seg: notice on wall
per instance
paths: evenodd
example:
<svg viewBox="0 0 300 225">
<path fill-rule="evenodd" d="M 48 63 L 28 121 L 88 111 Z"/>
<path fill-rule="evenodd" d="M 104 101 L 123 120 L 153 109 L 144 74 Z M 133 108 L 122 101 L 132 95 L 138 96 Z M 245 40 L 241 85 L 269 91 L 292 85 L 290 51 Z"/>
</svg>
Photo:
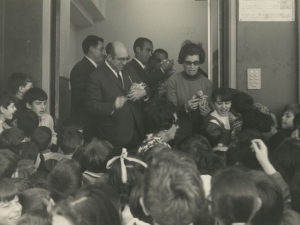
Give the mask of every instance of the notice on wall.
<svg viewBox="0 0 300 225">
<path fill-rule="evenodd" d="M 264 22 L 269 21 L 267 22 L 278 21 L 295 21 L 295 0 L 239 0 L 239 21 L 249 21 Z"/>
</svg>

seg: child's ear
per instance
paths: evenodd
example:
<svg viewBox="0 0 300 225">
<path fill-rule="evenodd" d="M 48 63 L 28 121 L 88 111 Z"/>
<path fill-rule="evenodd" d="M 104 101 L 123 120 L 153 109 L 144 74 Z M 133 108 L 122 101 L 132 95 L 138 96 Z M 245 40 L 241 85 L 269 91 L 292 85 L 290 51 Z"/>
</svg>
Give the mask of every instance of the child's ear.
<svg viewBox="0 0 300 225">
<path fill-rule="evenodd" d="M 0 106 L 0 111 L 3 115 L 5 108 L 3 106 Z"/>
<path fill-rule="evenodd" d="M 31 106 L 27 101 L 26 106 L 28 109 L 31 109 Z"/>
<path fill-rule="evenodd" d="M 140 202 L 140 206 L 141 205 L 145 215 L 147 216 L 151 215 L 150 214 L 147 210 L 144 204 L 143 197 L 140 197 L 139 202 Z"/>
</svg>

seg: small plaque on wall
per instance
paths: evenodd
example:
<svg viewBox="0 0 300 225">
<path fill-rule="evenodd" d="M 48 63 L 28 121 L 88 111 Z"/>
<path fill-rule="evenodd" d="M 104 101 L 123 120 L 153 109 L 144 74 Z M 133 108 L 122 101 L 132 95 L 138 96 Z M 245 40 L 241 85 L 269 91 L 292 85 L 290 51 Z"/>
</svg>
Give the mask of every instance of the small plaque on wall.
<svg viewBox="0 0 300 225">
<path fill-rule="evenodd" d="M 285 21 L 295 21 L 295 0 L 239 0 L 239 21 L 244 22 L 250 21 L 259 22 Z"/>
</svg>

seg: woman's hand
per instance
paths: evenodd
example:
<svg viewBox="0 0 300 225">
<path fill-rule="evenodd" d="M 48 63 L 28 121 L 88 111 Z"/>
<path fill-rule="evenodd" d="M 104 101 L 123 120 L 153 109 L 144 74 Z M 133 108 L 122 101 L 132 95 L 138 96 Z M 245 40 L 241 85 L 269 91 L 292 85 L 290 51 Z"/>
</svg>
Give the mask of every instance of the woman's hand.
<svg viewBox="0 0 300 225">
<path fill-rule="evenodd" d="M 195 98 L 193 98 L 189 100 L 186 105 L 186 110 L 189 112 L 198 108 L 198 104 L 200 100 L 201 99 Z"/>
</svg>

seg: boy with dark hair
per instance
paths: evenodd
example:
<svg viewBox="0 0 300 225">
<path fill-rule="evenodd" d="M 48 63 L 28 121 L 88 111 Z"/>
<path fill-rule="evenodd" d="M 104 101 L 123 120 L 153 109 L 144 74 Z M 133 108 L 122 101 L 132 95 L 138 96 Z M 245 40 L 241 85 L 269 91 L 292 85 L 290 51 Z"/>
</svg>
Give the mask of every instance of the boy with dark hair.
<svg viewBox="0 0 300 225">
<path fill-rule="evenodd" d="M 11 122 L 16 119 L 18 119 L 20 115 L 26 111 L 27 111 L 26 106 L 23 99 L 24 99 L 24 95 L 29 89 L 33 87 L 33 80 L 31 76 L 27 74 L 18 72 L 10 75 L 8 82 L 10 93 L 13 95 L 17 110 L 13 117 L 13 119 L 9 122 Z"/>
<path fill-rule="evenodd" d="M 140 202 L 146 215 L 151 215 L 154 221 L 154 224 L 165 225 L 186 225 L 194 223 L 202 213 L 205 205 L 205 199 L 200 174 L 193 160 L 187 157 L 177 155 L 173 152 L 164 151 L 155 156 L 149 164 L 144 174 L 142 184 L 142 195 Z"/>
<path fill-rule="evenodd" d="M 9 93 L 5 92 L 1 92 L 0 95 L 0 135 L 3 131 L 4 130 L 10 128 L 10 127 L 6 122 L 13 119 L 13 114 L 14 114 L 16 110 L 15 103 L 12 97 Z"/>
<path fill-rule="evenodd" d="M 67 158 L 71 158 L 74 153 L 79 146 L 83 144 L 83 135 L 78 131 L 72 128 L 64 127 L 60 129 L 58 133 L 58 141 L 57 139 L 58 146 L 63 153 L 66 159 Z"/>
<path fill-rule="evenodd" d="M 12 150 L 19 144 L 24 140 L 25 136 L 23 131 L 18 128 L 13 127 L 3 131 L 0 136 L 0 149 L 7 149 Z"/>
<path fill-rule="evenodd" d="M 30 141 L 30 137 L 35 129 L 39 126 L 39 119 L 36 113 L 32 111 L 27 111 L 20 115 L 16 122 L 17 127 L 23 131 L 25 135 L 26 141 Z"/>
<path fill-rule="evenodd" d="M 39 119 L 39 126 L 45 126 L 50 128 L 52 132 L 52 143 L 56 145 L 57 141 L 56 132 L 55 134 L 54 127 L 54 123 L 53 119 L 50 115 L 45 112 L 46 108 L 46 105 L 48 98 L 47 94 L 40 88 L 32 88 L 26 92 L 24 96 L 24 101 L 28 109 L 34 112 L 38 115 Z"/>
<path fill-rule="evenodd" d="M 15 154 L 11 151 L 7 149 L 4 149 L 0 150 L 0 179 L 7 178 L 11 178 L 13 175 L 17 170 L 18 158 L 16 154 Z"/>
<path fill-rule="evenodd" d="M 100 140 L 96 140 L 98 141 L 93 141 L 89 144 L 86 147 L 83 154 L 80 158 L 80 163 L 82 168 L 86 168 L 83 174 L 83 177 L 90 181 L 92 184 L 106 172 L 106 165 L 108 161 L 111 157 L 110 156 L 112 155 L 113 147 L 109 142 Z"/>
</svg>

